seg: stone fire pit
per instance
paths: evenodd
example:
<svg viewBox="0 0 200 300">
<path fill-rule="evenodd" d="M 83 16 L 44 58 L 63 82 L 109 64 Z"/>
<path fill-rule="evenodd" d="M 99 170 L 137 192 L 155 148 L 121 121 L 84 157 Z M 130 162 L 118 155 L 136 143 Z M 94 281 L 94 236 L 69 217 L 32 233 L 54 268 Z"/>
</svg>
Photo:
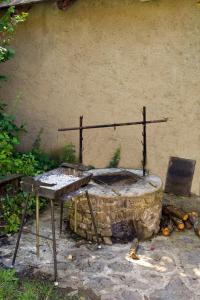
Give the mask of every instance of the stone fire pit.
<svg viewBox="0 0 200 300">
<path fill-rule="evenodd" d="M 86 172 L 93 174 L 93 178 L 87 187 L 82 189 L 75 193 L 72 199 L 70 208 L 68 212 L 68 217 L 71 229 L 84 238 L 91 240 L 95 240 L 95 235 L 93 229 L 87 201 L 83 192 L 87 188 L 92 204 L 99 235 L 106 244 L 110 244 L 115 241 L 127 241 L 131 240 L 136 236 L 140 239 L 147 239 L 158 233 L 159 227 L 162 204 L 163 193 L 162 188 L 162 181 L 158 176 L 152 175 L 142 176 L 141 170 L 125 169 L 97 169 Z M 75 213 L 75 201 L 76 203 L 76 216 Z"/>
</svg>

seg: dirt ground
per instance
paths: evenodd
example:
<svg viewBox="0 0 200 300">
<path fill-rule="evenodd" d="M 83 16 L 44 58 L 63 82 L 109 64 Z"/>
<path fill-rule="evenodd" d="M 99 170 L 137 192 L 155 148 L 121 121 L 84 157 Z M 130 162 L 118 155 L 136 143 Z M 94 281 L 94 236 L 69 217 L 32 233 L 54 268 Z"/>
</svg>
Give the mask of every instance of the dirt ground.
<svg viewBox="0 0 200 300">
<path fill-rule="evenodd" d="M 141 260 L 130 260 L 127 255 L 131 244 L 115 244 L 111 246 L 102 245 L 102 248 L 97 250 L 92 244 L 83 241 L 82 246 L 70 232 L 66 232 L 60 239 L 57 227 L 57 241 L 59 285 L 62 288 L 70 288 L 75 293 L 79 290 L 86 291 L 86 299 L 117 300 L 169 300 L 200 299 L 200 239 L 195 235 L 193 231 L 175 232 L 169 237 L 158 236 L 149 241 L 141 242 L 139 247 L 138 254 Z M 38 259 L 35 254 L 35 237 L 29 234 L 24 234 L 21 241 L 20 248 L 16 262 L 16 269 L 22 272 L 31 267 L 34 273 L 41 272 L 45 274 L 53 274 L 53 269 L 51 241 L 40 240 L 40 258 Z M 1 245 L 0 252 L 0 263 L 8 266 L 10 265 L 16 239 L 16 235 L 8 237 L 9 244 Z M 199 211 L 199 197 L 187 198 L 179 197 L 165 196 L 165 202 L 178 201 L 180 207 L 185 200 L 189 209 L 194 208 Z M 50 215 L 50 211 L 48 208 L 41 216 L 41 233 L 48 236 L 51 236 Z M 27 226 L 33 230 L 35 225 L 33 220 Z M 56 220 L 58 220 L 58 209 L 56 209 Z"/>
</svg>

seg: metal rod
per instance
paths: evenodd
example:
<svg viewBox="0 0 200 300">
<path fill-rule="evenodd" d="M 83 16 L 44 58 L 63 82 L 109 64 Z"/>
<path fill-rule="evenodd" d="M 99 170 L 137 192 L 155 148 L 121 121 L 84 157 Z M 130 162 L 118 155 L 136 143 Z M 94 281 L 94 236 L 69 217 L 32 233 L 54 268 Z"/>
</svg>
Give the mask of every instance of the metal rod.
<svg viewBox="0 0 200 300">
<path fill-rule="evenodd" d="M 53 247 L 53 252 L 54 268 L 54 280 L 56 284 L 57 278 L 57 260 L 56 245 L 55 228 L 54 210 L 54 203 L 52 199 L 51 200 L 51 219 L 52 231 Z"/>
<path fill-rule="evenodd" d="M 136 121 L 136 122 L 118 123 L 107 124 L 97 125 L 91 125 L 79 127 L 60 128 L 59 127 L 58 131 L 71 131 L 78 130 L 83 129 L 81 130 L 90 129 L 100 128 L 117 127 L 122 126 L 139 125 L 143 125 L 143 121 Z M 153 124 L 167 122 L 168 120 L 168 118 L 163 118 L 165 119 L 152 120 L 146 121 L 146 124 Z"/>
<path fill-rule="evenodd" d="M 93 211 L 92 206 L 88 192 L 87 190 L 86 192 L 85 192 L 89 208 L 90 212 L 93 225 L 95 234 L 96 236 L 98 246 L 99 244 L 100 246 L 100 243 L 97 230 L 96 224 Z"/>
<path fill-rule="evenodd" d="M 23 229 L 25 219 L 28 205 L 29 197 L 29 195 L 26 199 L 25 206 L 21 221 L 20 228 L 18 235 L 16 244 L 14 253 L 12 261 L 12 266 L 14 266 L 18 250 L 21 237 Z"/>
<path fill-rule="evenodd" d="M 36 197 L 36 254 L 38 258 L 39 256 L 39 246 L 40 248 L 39 244 L 40 242 L 39 235 L 39 197 L 37 192 Z"/>
<path fill-rule="evenodd" d="M 36 233 L 31 231 L 27 229 L 23 229 L 23 233 L 27 233 L 31 234 L 35 236 L 37 236 L 37 234 Z M 43 235 L 39 234 L 38 236 L 44 239 L 46 239 L 52 241 L 53 241 L 53 239 Z"/>
<path fill-rule="evenodd" d="M 79 163 L 82 164 L 83 162 L 83 128 L 82 130 L 83 124 L 83 116 L 80 116 L 80 120 L 79 135 Z"/>
<path fill-rule="evenodd" d="M 146 108 L 144 105 L 143 110 L 143 176 L 147 175 L 146 174 L 146 170 L 147 156 L 147 149 L 146 134 Z"/>
<path fill-rule="evenodd" d="M 61 199 L 60 210 L 60 236 L 62 234 L 63 220 L 63 208 L 64 204 L 62 200 Z"/>
<path fill-rule="evenodd" d="M 74 214 L 74 231 L 76 234 L 77 230 L 77 200 L 78 199 L 74 198 L 75 204 L 74 202 L 75 207 Z"/>
</svg>

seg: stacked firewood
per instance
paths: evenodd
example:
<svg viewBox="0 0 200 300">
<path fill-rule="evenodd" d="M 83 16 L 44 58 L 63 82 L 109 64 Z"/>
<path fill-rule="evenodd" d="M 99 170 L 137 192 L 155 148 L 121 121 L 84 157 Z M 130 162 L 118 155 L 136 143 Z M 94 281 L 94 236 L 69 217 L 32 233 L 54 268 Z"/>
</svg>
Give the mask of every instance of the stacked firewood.
<svg viewBox="0 0 200 300">
<path fill-rule="evenodd" d="M 185 229 L 191 229 L 193 228 L 196 235 L 200 237 L 200 217 L 197 212 L 186 212 L 172 205 L 168 205 L 163 207 L 162 211 L 162 215 L 160 227 L 161 233 L 165 236 L 169 236 L 174 230 L 178 231 L 182 231 Z"/>
</svg>

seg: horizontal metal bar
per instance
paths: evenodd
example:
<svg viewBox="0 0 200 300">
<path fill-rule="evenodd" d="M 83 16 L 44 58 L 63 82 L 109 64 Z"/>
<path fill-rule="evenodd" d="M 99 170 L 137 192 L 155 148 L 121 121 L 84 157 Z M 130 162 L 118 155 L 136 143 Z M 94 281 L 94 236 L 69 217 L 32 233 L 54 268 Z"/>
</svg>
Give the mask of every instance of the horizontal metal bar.
<svg viewBox="0 0 200 300">
<path fill-rule="evenodd" d="M 145 123 L 142 121 L 136 121 L 136 122 L 118 123 L 107 124 L 97 125 L 91 125 L 79 127 L 61 128 L 58 129 L 58 131 L 73 131 L 82 129 L 83 130 L 88 129 L 103 128 L 114 127 L 125 126 L 138 125 L 142 125 Z M 168 118 L 163 118 L 165 119 L 152 120 L 146 121 L 145 125 L 146 124 L 151 124 L 167 122 L 168 120 Z"/>
<path fill-rule="evenodd" d="M 37 234 L 29 230 L 25 229 L 23 229 L 24 234 L 25 233 L 29 233 L 35 236 L 42 237 L 40 238 L 46 239 L 52 241 L 53 241 L 53 239 L 40 234 Z"/>
</svg>

